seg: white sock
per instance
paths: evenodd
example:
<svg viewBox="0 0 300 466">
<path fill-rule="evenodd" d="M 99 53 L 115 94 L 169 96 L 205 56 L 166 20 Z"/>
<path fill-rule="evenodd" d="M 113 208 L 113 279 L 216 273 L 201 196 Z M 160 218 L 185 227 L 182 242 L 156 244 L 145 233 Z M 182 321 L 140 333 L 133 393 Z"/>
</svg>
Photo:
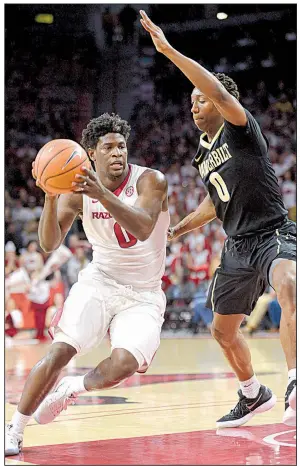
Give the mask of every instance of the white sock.
<svg viewBox="0 0 300 466">
<path fill-rule="evenodd" d="M 11 423 L 13 427 L 12 426 L 12 431 L 16 432 L 15 433 L 23 435 L 24 431 L 25 428 L 31 417 L 29 414 L 29 416 L 21 414 L 18 410 L 16 410 L 12 418 Z"/>
<path fill-rule="evenodd" d="M 257 379 L 255 375 L 253 375 L 250 379 L 242 382 L 240 382 L 240 385 L 243 395 L 247 397 L 252 399 L 257 397 L 261 385 Z"/>
<path fill-rule="evenodd" d="M 288 372 L 288 384 L 293 380 L 297 379 L 296 378 L 296 368 L 292 368 L 294 369 L 290 369 Z"/>
<path fill-rule="evenodd" d="M 77 395 L 81 393 L 83 393 L 87 392 L 87 391 L 84 385 L 84 379 L 85 375 L 81 376 L 75 376 L 73 379 L 71 386 L 72 392 Z"/>
</svg>

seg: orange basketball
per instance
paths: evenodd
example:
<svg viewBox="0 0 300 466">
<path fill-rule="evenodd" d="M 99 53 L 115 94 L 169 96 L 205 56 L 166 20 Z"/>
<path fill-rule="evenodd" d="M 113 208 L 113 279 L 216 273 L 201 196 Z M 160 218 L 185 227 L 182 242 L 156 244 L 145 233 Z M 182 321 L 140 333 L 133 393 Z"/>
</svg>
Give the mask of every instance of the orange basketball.
<svg viewBox="0 0 300 466">
<path fill-rule="evenodd" d="M 70 192 L 72 187 L 72 183 L 75 179 L 75 174 L 82 174 L 81 169 L 82 165 L 90 169 L 90 162 L 87 154 L 83 148 L 77 143 L 74 141 L 66 139 L 57 139 L 49 142 L 41 148 L 36 157 L 35 161 L 34 170 L 37 181 L 48 191 L 54 194 L 60 194 Z"/>
</svg>

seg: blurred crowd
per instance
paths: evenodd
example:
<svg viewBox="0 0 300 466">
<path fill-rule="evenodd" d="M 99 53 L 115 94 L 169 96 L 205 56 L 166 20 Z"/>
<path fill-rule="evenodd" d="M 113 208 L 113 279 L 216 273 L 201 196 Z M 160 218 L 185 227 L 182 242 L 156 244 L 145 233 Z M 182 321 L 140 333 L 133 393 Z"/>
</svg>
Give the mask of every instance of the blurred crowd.
<svg viewBox="0 0 300 466">
<path fill-rule="evenodd" d="M 63 263 L 40 250 L 38 243 L 38 223 L 42 211 L 44 195 L 31 177 L 31 164 L 42 145 L 54 138 L 77 138 L 92 113 L 88 90 L 96 76 L 92 65 L 86 66 L 83 47 L 71 60 L 65 57 L 59 61 L 55 52 L 36 62 L 18 52 L 10 54 L 6 69 L 6 130 L 5 223 L 6 335 L 13 338 L 18 328 L 36 328 L 35 338 L 45 339 L 44 328 L 48 326 L 54 313 L 61 308 L 69 289 L 77 279 L 78 273 L 91 261 L 91 250 L 85 238 L 80 221 L 75 223 L 65 242 L 69 252 Z M 199 133 L 193 122 L 190 112 L 190 96 L 185 93 L 175 99 L 154 82 L 152 92 L 145 88 L 134 108 L 130 117 L 132 133 L 129 143 L 129 162 L 157 168 L 166 174 L 169 186 L 169 206 L 172 226 L 196 208 L 205 196 L 205 190 L 197 171 L 190 164 L 198 145 Z M 219 263 L 222 246 L 226 235 L 219 220 L 170 243 L 167 248 L 166 272 L 163 278 L 163 287 L 168 297 L 169 311 L 166 323 L 174 329 L 177 325 L 175 317 L 179 309 L 182 322 L 196 333 L 200 328 L 209 329 L 213 315 L 205 306 L 206 293 L 213 273 Z M 296 143 L 295 94 L 281 81 L 277 83 L 276 92 L 269 93 L 264 81 L 259 81 L 254 88 L 242 95 L 242 102 L 257 118 L 270 143 L 270 157 L 279 180 L 285 204 L 291 219 L 296 220 Z M 269 300 L 261 319 L 268 314 L 271 328 L 278 328 L 277 320 L 271 319 L 275 314 L 269 309 L 273 300 Z M 172 65 L 168 65 L 168 75 L 172 76 Z M 249 326 L 250 331 L 259 326 L 256 321 L 255 326 Z M 54 72 L 56 77 L 55 86 L 52 77 Z"/>
<path fill-rule="evenodd" d="M 134 40 L 135 31 L 136 27 L 136 23 L 138 16 L 137 9 L 127 3 L 118 13 L 112 12 L 110 7 L 105 7 L 105 8 L 102 14 L 102 26 L 104 33 L 104 37 L 106 46 L 110 47 L 114 42 L 121 42 L 124 44 L 131 44 Z"/>
</svg>

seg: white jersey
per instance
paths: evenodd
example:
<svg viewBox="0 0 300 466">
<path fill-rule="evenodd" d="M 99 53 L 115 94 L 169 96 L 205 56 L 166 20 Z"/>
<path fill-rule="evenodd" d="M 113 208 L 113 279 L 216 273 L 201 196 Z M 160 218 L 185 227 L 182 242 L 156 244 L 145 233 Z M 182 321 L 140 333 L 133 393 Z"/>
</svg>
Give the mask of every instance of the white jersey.
<svg viewBox="0 0 300 466">
<path fill-rule="evenodd" d="M 148 239 L 142 242 L 135 238 L 115 221 L 111 215 L 100 202 L 83 195 L 83 227 L 87 237 L 93 248 L 93 261 L 104 274 L 122 284 L 145 290 L 155 290 L 161 287 L 161 279 L 165 269 L 167 230 L 170 222 L 169 211 L 161 212 L 153 231 Z M 123 182 L 114 193 L 123 202 L 128 205 L 134 205 L 138 197 L 137 188 L 137 182 L 140 176 L 148 168 L 130 164 L 128 174 Z"/>
</svg>

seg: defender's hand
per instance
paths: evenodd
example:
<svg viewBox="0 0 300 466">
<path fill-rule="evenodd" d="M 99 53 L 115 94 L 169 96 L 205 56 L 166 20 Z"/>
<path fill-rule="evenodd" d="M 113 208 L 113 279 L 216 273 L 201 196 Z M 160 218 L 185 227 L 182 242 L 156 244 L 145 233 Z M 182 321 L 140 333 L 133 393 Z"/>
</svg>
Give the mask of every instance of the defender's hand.
<svg viewBox="0 0 300 466">
<path fill-rule="evenodd" d="M 152 22 L 145 12 L 144 10 L 140 10 L 140 13 L 142 17 L 142 19 L 140 19 L 141 24 L 143 25 L 144 29 L 150 33 L 152 39 L 157 51 L 161 53 L 165 53 L 168 50 L 172 48 L 168 41 L 167 40 L 162 30 Z"/>
<path fill-rule="evenodd" d="M 46 190 L 46 188 L 37 180 L 37 176 L 35 172 L 35 163 L 33 160 L 32 165 L 32 176 L 36 181 L 36 186 L 43 190 L 46 195 L 46 196 L 51 197 L 58 197 L 58 195 L 56 194 L 54 194 Z"/>
<path fill-rule="evenodd" d="M 179 236 L 176 231 L 175 228 L 176 227 L 170 227 L 168 228 L 167 237 L 167 241 L 171 241 L 175 239 Z"/>
<path fill-rule="evenodd" d="M 75 177 L 76 181 L 72 183 L 73 188 L 72 191 L 80 194 L 84 194 L 91 198 L 100 200 L 105 193 L 106 189 L 98 177 L 95 172 L 86 168 L 87 167 L 82 167 L 81 170 L 83 173 L 83 175 L 76 175 Z"/>
</svg>

